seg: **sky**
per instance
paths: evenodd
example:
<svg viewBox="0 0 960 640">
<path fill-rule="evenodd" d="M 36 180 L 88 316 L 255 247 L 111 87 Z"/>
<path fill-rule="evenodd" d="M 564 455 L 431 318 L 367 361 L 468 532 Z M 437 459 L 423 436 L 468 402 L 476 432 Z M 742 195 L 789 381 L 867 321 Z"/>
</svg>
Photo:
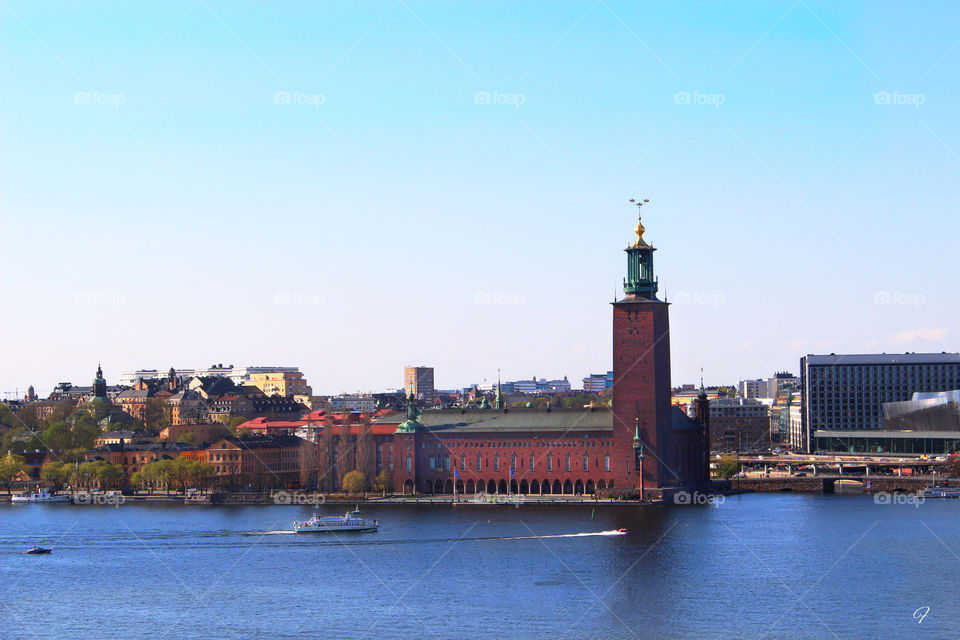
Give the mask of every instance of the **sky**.
<svg viewBox="0 0 960 640">
<path fill-rule="evenodd" d="M 0 322 L 0 393 L 49 392 L 59 380 L 88 385 L 99 361 L 109 382 L 126 370 L 226 364 L 299 366 L 317 394 L 401 387 L 404 364 L 433 365 L 438 388 L 535 376 L 579 380 L 611 367 L 611 300 L 620 294 L 636 215 L 629 198 L 650 198 L 643 214 L 662 294 L 671 304 L 672 382 L 728 383 L 797 369 L 802 354 L 958 350 L 956 279 L 958 234 L 960 4 L 786 1 L 673 3 L 627 2 L 448 2 L 282 3 L 199 0 L 132 3 L 4 2 L 0 4 L 0 270 L 5 295 Z"/>
</svg>

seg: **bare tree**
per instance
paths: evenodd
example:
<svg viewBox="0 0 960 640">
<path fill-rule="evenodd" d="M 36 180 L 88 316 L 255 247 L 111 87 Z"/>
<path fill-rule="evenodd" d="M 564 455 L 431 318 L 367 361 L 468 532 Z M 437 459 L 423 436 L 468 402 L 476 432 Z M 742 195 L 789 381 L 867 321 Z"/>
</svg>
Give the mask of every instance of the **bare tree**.
<svg viewBox="0 0 960 640">
<path fill-rule="evenodd" d="M 369 414 L 365 413 L 360 416 L 360 424 L 356 447 L 357 451 L 356 458 L 356 468 L 363 473 L 366 478 L 373 478 L 375 475 L 375 445 L 372 434 L 371 418 Z"/>
<path fill-rule="evenodd" d="M 321 435 L 320 455 L 321 461 L 321 465 L 318 471 L 318 480 L 321 488 L 325 491 L 332 491 L 336 488 L 335 483 L 337 479 L 334 475 L 334 456 L 336 441 L 333 419 L 331 414 L 328 410 L 323 417 L 323 429 Z"/>
</svg>

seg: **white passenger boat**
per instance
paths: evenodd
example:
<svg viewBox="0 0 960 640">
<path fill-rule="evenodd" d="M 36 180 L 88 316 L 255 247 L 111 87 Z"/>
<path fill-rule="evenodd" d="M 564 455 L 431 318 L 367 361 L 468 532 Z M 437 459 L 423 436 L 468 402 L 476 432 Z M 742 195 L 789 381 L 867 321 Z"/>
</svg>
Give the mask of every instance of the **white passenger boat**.
<svg viewBox="0 0 960 640">
<path fill-rule="evenodd" d="M 33 492 L 26 492 L 11 496 L 11 502 L 18 503 L 57 503 L 70 501 L 70 495 L 58 495 L 51 493 L 48 488 L 42 487 Z"/>
<path fill-rule="evenodd" d="M 920 497 L 927 498 L 940 498 L 953 499 L 960 498 L 960 488 L 928 486 L 918 494 Z"/>
<path fill-rule="evenodd" d="M 341 516 L 323 516 L 316 514 L 309 520 L 305 522 L 294 521 L 294 529 L 296 533 L 354 532 L 371 531 L 376 531 L 380 524 L 375 520 L 367 519 L 361 516 L 358 509 Z"/>
</svg>

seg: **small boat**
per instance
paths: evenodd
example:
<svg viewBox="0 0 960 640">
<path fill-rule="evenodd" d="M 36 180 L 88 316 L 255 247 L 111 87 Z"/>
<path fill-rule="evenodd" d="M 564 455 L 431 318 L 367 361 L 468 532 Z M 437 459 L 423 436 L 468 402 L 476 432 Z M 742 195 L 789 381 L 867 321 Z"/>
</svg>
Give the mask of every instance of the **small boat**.
<svg viewBox="0 0 960 640">
<path fill-rule="evenodd" d="M 627 534 L 631 532 L 630 529 L 624 528 L 620 528 L 616 530 L 616 532 L 622 534 Z"/>
<path fill-rule="evenodd" d="M 367 519 L 361 516 L 358 507 L 353 511 L 347 513 L 343 516 L 323 516 L 316 514 L 309 520 L 305 522 L 294 521 L 294 529 L 296 533 L 354 532 L 375 531 L 379 528 L 378 521 Z"/>
<path fill-rule="evenodd" d="M 37 547 L 33 547 L 24 552 L 26 554 L 34 555 L 47 554 L 51 553 L 52 549 L 51 548 Z"/>
<path fill-rule="evenodd" d="M 960 498 L 960 488 L 928 486 L 919 493 L 919 497 L 926 498 L 936 498 L 953 499 Z"/>
<path fill-rule="evenodd" d="M 71 499 L 69 495 L 59 495 L 51 493 L 48 488 L 42 487 L 33 492 L 25 492 L 21 494 L 16 494 L 11 497 L 11 502 L 16 503 L 51 503 L 70 502 Z"/>
</svg>

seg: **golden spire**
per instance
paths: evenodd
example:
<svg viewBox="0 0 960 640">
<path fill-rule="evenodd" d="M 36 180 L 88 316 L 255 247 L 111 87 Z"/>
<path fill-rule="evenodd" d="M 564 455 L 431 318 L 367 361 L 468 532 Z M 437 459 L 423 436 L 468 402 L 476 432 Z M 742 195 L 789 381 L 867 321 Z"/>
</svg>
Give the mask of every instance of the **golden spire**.
<svg viewBox="0 0 960 640">
<path fill-rule="evenodd" d="M 637 240 L 633 247 L 645 247 L 649 246 L 643 238 L 645 228 L 642 223 L 642 217 L 640 214 L 640 210 L 644 204 L 649 203 L 649 199 L 644 199 L 641 201 L 637 199 L 630 199 L 630 203 L 634 204 L 638 209 L 638 223 L 635 229 L 637 236 Z"/>
</svg>

